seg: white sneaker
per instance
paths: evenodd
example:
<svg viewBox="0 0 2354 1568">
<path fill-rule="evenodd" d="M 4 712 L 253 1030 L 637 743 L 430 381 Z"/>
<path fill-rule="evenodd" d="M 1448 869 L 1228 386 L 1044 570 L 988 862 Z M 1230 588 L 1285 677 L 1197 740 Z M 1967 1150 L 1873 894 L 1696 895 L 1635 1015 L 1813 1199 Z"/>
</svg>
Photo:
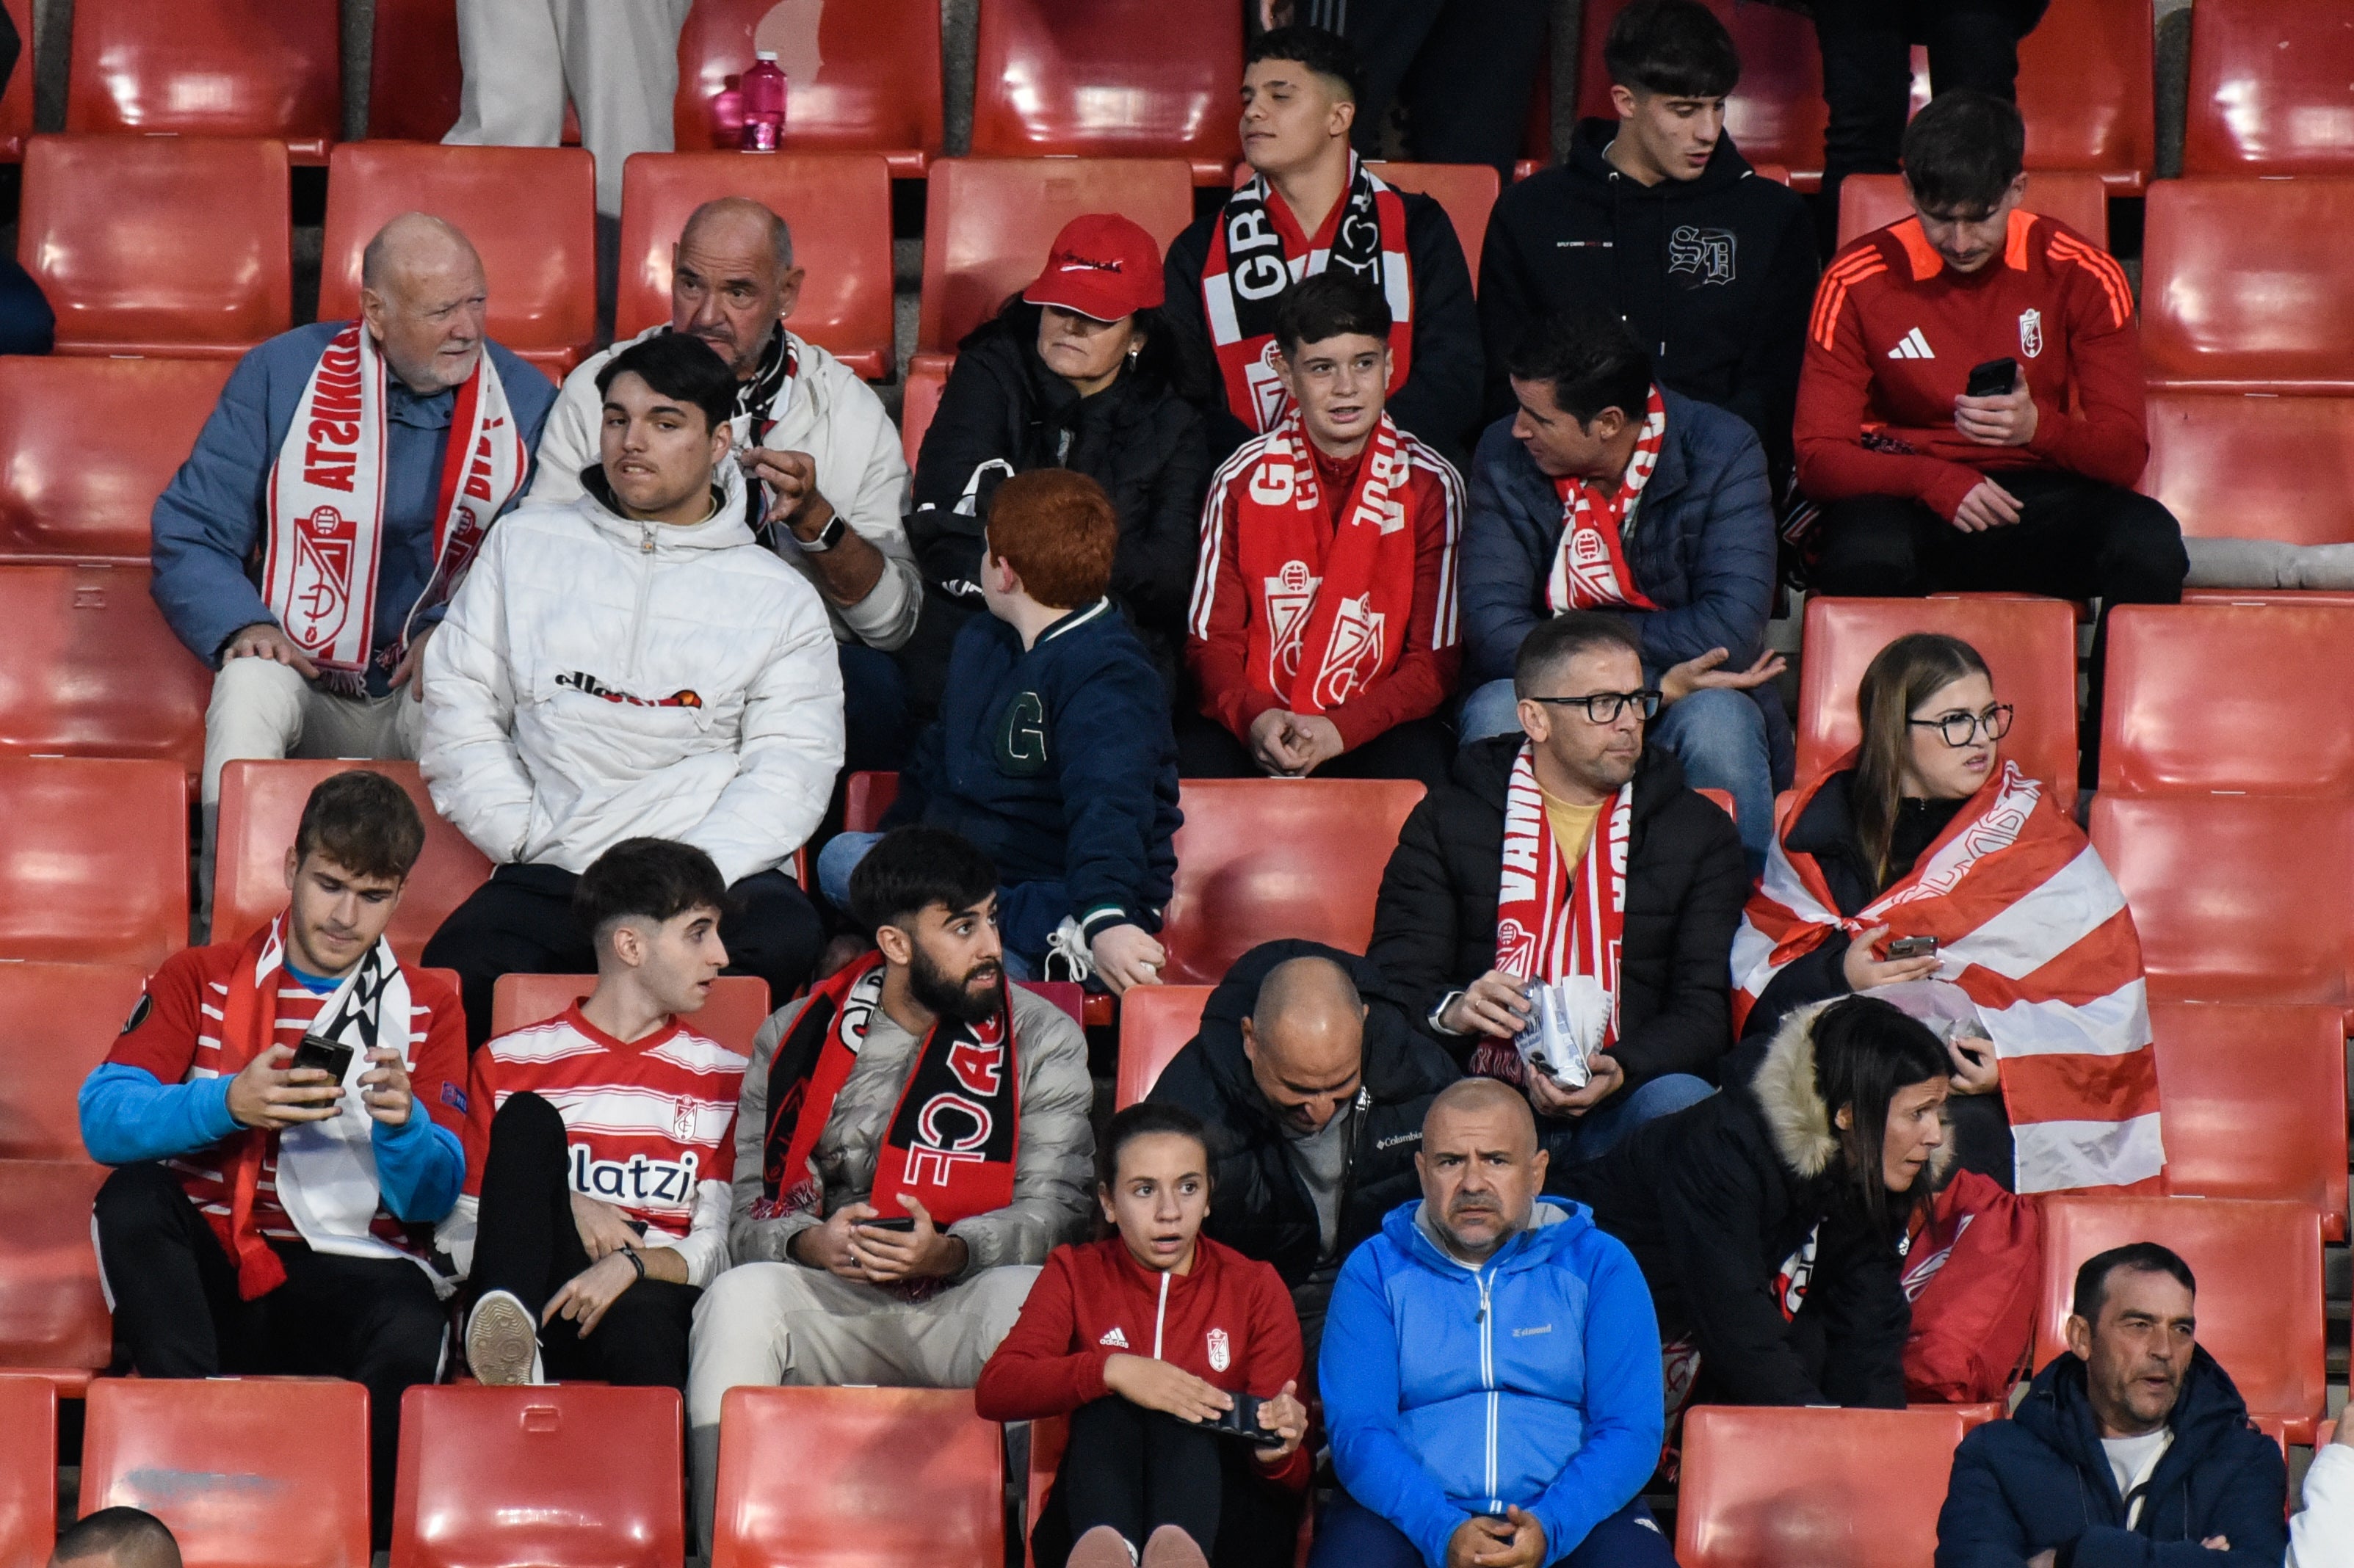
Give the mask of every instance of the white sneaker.
<svg viewBox="0 0 2354 1568">
<path fill-rule="evenodd" d="M 480 1298 L 469 1316 L 464 1347 L 470 1370 L 482 1384 L 493 1386 L 513 1386 L 545 1383 L 536 1339 L 536 1325 L 529 1309 L 512 1293 L 495 1289 Z"/>
</svg>

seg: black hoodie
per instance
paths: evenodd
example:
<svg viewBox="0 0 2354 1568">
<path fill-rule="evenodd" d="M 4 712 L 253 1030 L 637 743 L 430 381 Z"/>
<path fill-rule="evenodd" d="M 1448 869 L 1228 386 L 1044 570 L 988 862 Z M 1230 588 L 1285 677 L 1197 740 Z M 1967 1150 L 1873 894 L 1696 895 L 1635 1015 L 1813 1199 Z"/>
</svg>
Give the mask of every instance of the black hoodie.
<svg viewBox="0 0 2354 1568">
<path fill-rule="evenodd" d="M 1617 120 L 1581 120 L 1566 162 L 1506 188 L 1491 212 L 1480 271 L 1479 302 L 1489 376 L 1485 403 L 1490 419 L 1514 408 L 1503 366 L 1532 321 L 1563 309 L 1612 309 L 1655 355 L 1655 377 L 1673 391 L 1734 411 L 1757 430 L 1777 487 L 1790 471 L 1791 430 L 1808 317 L 1819 273 L 1814 227 L 1802 197 L 1754 170 L 1726 134 L 1698 178 L 1645 186 L 1620 173 L 1603 154 L 1619 129 Z"/>
</svg>

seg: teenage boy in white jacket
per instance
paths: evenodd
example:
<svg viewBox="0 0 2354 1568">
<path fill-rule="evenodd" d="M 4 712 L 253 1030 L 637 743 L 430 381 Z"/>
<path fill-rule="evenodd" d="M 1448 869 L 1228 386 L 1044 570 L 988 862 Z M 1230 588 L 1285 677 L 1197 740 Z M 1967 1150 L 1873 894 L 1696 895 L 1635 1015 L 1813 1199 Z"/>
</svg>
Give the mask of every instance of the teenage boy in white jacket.
<svg viewBox="0 0 2354 1568">
<path fill-rule="evenodd" d="M 819 823 L 843 755 L 843 691 L 825 607 L 802 576 L 756 542 L 746 522 L 742 474 L 731 454 L 735 379 L 725 363 L 692 337 L 663 334 L 617 354 L 601 371 L 600 464 L 587 471 L 585 493 L 565 505 L 526 504 L 494 530 L 428 652 L 422 769 L 437 809 L 497 864 L 492 879 L 450 916 L 426 948 L 426 963 L 459 971 L 471 1044 L 488 1038 L 493 985 L 503 972 L 591 973 L 596 953 L 569 906 L 578 874 L 612 844 L 634 836 L 673 838 L 705 850 L 727 879 L 732 905 L 720 931 L 736 972 L 762 976 L 779 1001 L 808 977 L 823 938 L 818 916 L 783 865 Z"/>
</svg>

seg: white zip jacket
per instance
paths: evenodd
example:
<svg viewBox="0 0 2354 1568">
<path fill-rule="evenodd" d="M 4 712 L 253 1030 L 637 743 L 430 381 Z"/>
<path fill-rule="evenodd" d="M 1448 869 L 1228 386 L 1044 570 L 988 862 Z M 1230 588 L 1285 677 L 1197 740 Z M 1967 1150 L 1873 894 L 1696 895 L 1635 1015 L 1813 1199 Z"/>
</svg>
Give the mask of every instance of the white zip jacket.
<svg viewBox="0 0 2354 1568">
<path fill-rule="evenodd" d="M 788 332 L 799 366 L 783 414 L 760 445 L 769 450 L 805 451 L 814 461 L 819 490 L 853 529 L 886 557 L 884 574 L 864 599 L 847 608 L 825 601 L 836 638 L 892 652 L 907 642 L 916 627 L 922 600 L 921 578 L 904 524 L 912 480 L 899 437 L 877 395 L 830 353 Z M 583 494 L 580 471 L 598 461 L 601 410 L 595 377 L 623 343 L 585 360 L 566 379 L 542 430 L 529 503 L 568 503 Z M 781 543 L 778 554 L 818 588 L 815 567 L 797 548 Z M 738 449 L 749 443 L 749 418 L 736 421 Z M 657 324 L 629 342 L 641 342 L 667 329 Z"/>
<path fill-rule="evenodd" d="M 578 874 L 616 842 L 641 834 L 683 840 L 708 852 L 729 884 L 783 863 L 818 826 L 843 755 L 843 694 L 833 641 L 819 594 L 792 569 L 757 544 L 745 522 L 741 472 L 730 462 L 717 473 L 723 498 L 705 522 L 686 526 L 627 521 L 586 494 L 565 505 L 524 504 L 493 529 L 426 652 L 422 770 L 437 810 L 495 863 L 551 863 Z"/>
</svg>

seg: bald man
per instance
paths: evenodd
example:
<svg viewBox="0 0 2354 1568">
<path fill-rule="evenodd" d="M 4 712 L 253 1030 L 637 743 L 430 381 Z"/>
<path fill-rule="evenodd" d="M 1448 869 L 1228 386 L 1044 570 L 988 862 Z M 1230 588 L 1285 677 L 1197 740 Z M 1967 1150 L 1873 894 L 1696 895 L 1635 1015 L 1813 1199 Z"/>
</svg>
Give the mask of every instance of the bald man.
<svg viewBox="0 0 2354 1568">
<path fill-rule="evenodd" d="M 556 390 L 542 374 L 486 336 L 484 270 L 467 237 L 442 220 L 412 212 L 387 222 L 364 251 L 360 319 L 301 326 L 250 350 L 237 366 L 189 456 L 154 505 L 152 594 L 175 634 L 201 660 L 218 670 L 208 709 L 202 787 L 205 885 L 208 890 L 221 768 L 231 759 L 296 757 L 415 758 L 421 732 L 421 652 L 491 524 L 520 496 Z"/>
<path fill-rule="evenodd" d="M 182 1568 L 182 1558 L 172 1532 L 157 1517 L 138 1509 L 122 1505 L 100 1510 L 83 1518 L 57 1537 L 48 1568 Z"/>
<path fill-rule="evenodd" d="M 1327 1301 L 1343 1258 L 1417 1189 L 1412 1159 L 1431 1099 L 1460 1075 L 1446 1053 L 1413 1029 L 1380 971 L 1362 958 L 1310 941 L 1284 940 L 1261 945 L 1239 958 L 1204 1007 L 1198 1033 L 1161 1073 L 1149 1098 L 1193 1110 L 1212 1129 L 1214 1197 L 1204 1231 L 1214 1239 L 1276 1267 L 1292 1292 L 1312 1368 Z"/>
<path fill-rule="evenodd" d="M 898 433 L 875 393 L 832 355 L 786 327 L 804 283 L 787 223 L 768 208 L 745 197 L 725 197 L 695 209 L 673 249 L 672 319 L 632 341 L 673 332 L 695 336 L 728 363 L 739 385 L 734 422 L 737 458 L 748 480 L 747 518 L 758 538 L 816 587 L 831 613 L 845 693 L 846 765 L 851 770 L 897 769 L 905 759 L 907 699 L 896 662 L 887 656 L 912 637 L 922 603 L 921 579 L 904 524 L 911 480 Z M 597 463 L 601 400 L 595 380 L 620 344 L 571 373 L 541 439 L 532 501 L 565 504 L 582 494 L 582 471 Z"/>
<path fill-rule="evenodd" d="M 1548 1163 L 1526 1098 L 1496 1080 L 1472 1077 L 1449 1086 L 1431 1102 L 1416 1160 L 1422 1195 L 1388 1213 L 1378 1234 L 1349 1256 L 1332 1296 L 1320 1353 L 1320 1383 L 1338 1489 L 1319 1523 L 1309 1568 L 1675 1568 L 1671 1549 L 1638 1496 L 1659 1457 L 1663 1428 L 1659 1337 L 1649 1295 L 1631 1254 L 1576 1203 L 1538 1198 Z"/>
</svg>

